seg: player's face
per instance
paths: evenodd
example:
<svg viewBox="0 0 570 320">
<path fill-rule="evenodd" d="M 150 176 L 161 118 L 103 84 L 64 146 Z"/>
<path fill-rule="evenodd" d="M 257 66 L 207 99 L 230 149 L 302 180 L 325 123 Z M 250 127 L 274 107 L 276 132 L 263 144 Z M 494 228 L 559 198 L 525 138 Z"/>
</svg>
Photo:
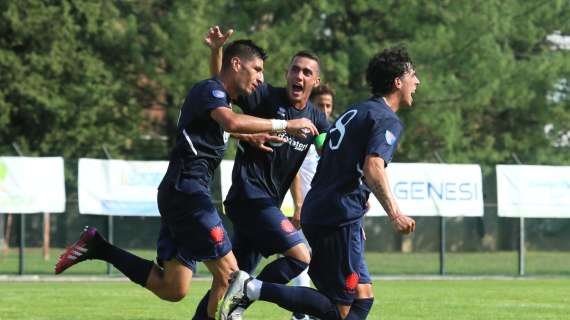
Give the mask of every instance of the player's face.
<svg viewBox="0 0 570 320">
<path fill-rule="evenodd" d="M 248 60 L 240 60 L 240 67 L 237 73 L 237 85 L 240 95 L 248 95 L 255 91 L 258 86 L 263 83 L 264 79 L 263 71 L 264 69 L 264 61 L 259 58 L 255 57 Z"/>
<path fill-rule="evenodd" d="M 404 74 L 401 78 L 402 85 L 400 89 L 401 93 L 401 104 L 408 107 L 412 107 L 413 99 L 412 95 L 416 92 L 417 86 L 421 83 L 414 69 L 412 68 Z"/>
<path fill-rule="evenodd" d="M 315 60 L 305 57 L 296 57 L 290 65 L 286 76 L 287 82 L 287 94 L 292 103 L 304 105 L 309 98 L 312 90 L 320 82 L 318 64 Z"/>
<path fill-rule="evenodd" d="M 315 96 L 312 100 L 313 104 L 319 108 L 320 110 L 324 112 L 328 120 L 329 119 L 330 119 L 332 114 L 333 106 L 333 99 L 332 95 L 328 94 L 323 94 Z"/>
</svg>

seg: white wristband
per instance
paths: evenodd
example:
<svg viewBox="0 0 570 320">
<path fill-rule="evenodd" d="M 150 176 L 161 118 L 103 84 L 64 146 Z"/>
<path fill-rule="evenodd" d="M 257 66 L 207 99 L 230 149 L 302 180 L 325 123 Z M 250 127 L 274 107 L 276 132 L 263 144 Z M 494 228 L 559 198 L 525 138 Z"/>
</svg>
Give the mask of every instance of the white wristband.
<svg viewBox="0 0 570 320">
<path fill-rule="evenodd" d="M 272 131 L 282 131 L 286 129 L 287 127 L 287 122 L 286 120 L 272 119 L 271 118 Z"/>
</svg>

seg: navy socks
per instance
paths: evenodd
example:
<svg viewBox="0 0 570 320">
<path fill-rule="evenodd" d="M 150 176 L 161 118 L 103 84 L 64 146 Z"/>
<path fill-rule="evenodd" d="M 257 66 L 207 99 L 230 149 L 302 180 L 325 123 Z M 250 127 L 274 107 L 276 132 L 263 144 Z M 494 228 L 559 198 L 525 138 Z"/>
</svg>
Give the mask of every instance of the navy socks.
<svg viewBox="0 0 570 320">
<path fill-rule="evenodd" d="M 196 309 L 195 314 L 192 320 L 209 320 L 212 318 L 209 318 L 207 312 L 207 308 L 210 291 L 209 289 L 208 291 L 204 297 L 203 297 L 198 306 Z"/>
<path fill-rule="evenodd" d="M 98 244 L 95 258 L 109 262 L 132 281 L 144 287 L 155 262 L 141 258 L 124 250 L 110 244 L 104 240 Z"/>
<path fill-rule="evenodd" d="M 371 309 L 373 304 L 374 298 L 369 298 L 367 299 L 356 299 L 354 300 L 349 313 L 345 320 L 363 320 L 367 317 L 370 310 Z"/>
<path fill-rule="evenodd" d="M 285 284 L 298 275 L 304 270 L 308 267 L 308 264 L 294 258 L 285 256 L 278 259 L 267 265 L 260 273 L 256 278 L 261 281 L 281 284 Z"/>
<path fill-rule="evenodd" d="M 274 303 L 287 310 L 297 313 L 301 313 L 311 315 L 323 320 L 341 320 L 336 304 L 327 297 L 315 289 L 303 287 L 294 287 L 278 284 L 264 282 L 261 289 L 260 300 Z M 355 299 L 347 316 L 344 320 L 362 320 L 366 319 L 373 305 L 374 297 L 367 299 Z"/>
<path fill-rule="evenodd" d="M 261 289 L 260 300 L 271 302 L 277 304 L 281 307 L 290 311 L 311 315 L 323 320 L 330 319 L 340 319 L 337 307 L 330 299 L 321 293 L 314 289 L 305 287 L 296 287 L 264 282 Z"/>
</svg>

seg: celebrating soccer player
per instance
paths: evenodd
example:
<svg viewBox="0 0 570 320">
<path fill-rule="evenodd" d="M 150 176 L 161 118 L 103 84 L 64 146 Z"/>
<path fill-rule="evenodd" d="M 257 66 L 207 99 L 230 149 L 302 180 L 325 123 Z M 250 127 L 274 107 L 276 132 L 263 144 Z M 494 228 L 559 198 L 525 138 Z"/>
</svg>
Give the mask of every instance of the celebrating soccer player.
<svg viewBox="0 0 570 320">
<path fill-rule="evenodd" d="M 280 119 L 263 119 L 232 112 L 231 101 L 237 100 L 239 95 L 248 95 L 262 87 L 265 52 L 250 40 L 237 40 L 226 47 L 219 77 L 202 81 L 193 86 L 186 97 L 180 113 L 177 128 L 176 144 L 171 153 L 168 169 L 159 187 L 158 196 L 158 206 L 161 217 L 161 228 L 157 245 L 158 265 L 114 246 L 103 239 L 95 228 L 87 227 L 81 236 L 60 258 L 55 270 L 57 275 L 77 263 L 89 259 L 97 259 L 109 262 L 134 282 L 146 288 L 164 300 L 179 301 L 186 295 L 197 261 L 203 261 L 213 276 L 212 290 L 203 308 L 208 311 L 206 318 L 214 318 L 218 303 L 227 288 L 230 274 L 238 270 L 237 262 L 231 250 L 231 244 L 217 211 L 211 200 L 211 195 L 208 187 L 214 171 L 218 166 L 225 152 L 228 135 L 225 131 L 243 133 L 271 132 L 282 133 L 302 139 L 306 139 L 318 133 L 317 129 L 310 120 L 299 116 L 292 120 Z"/>
<path fill-rule="evenodd" d="M 268 256 L 279 253 L 284 256 L 268 264 L 257 276 L 259 280 L 285 284 L 306 269 L 310 261 L 310 255 L 301 234 L 280 210 L 281 204 L 309 149 L 316 135 L 311 133 L 305 138 L 294 137 L 285 133 L 280 135 L 285 142 L 269 144 L 272 152 L 261 151 L 258 147 L 267 135 L 241 136 L 255 145 L 243 141 L 239 141 L 232 177 L 232 185 L 224 202 L 227 214 L 234 226 L 234 235 L 232 242 L 239 268 L 248 272 L 254 271 L 262 256 Z M 265 83 L 257 87 L 253 93 L 239 98 L 236 102 L 246 114 L 264 118 L 295 119 L 305 117 L 313 121 L 319 132 L 325 132 L 330 126 L 324 113 L 317 109 L 309 100 L 312 89 L 320 84 L 320 69 L 318 56 L 305 51 L 299 51 L 291 60 L 286 73 L 287 86 L 283 88 L 275 87 Z M 212 71 L 215 73 L 219 64 L 221 46 L 227 37 L 222 34 L 218 27 L 212 27 L 205 41 L 212 48 Z M 233 314 L 233 319 L 238 319 L 249 304 L 242 304 Z M 203 313 L 199 306 L 196 315 Z"/>
<path fill-rule="evenodd" d="M 403 127 L 396 113 L 401 107 L 411 107 L 413 100 L 412 95 L 420 83 L 406 49 L 401 48 L 383 50 L 369 61 L 366 77 L 371 89 L 372 97 L 351 107 L 336 120 L 325 141 L 320 162 L 310 190 L 304 202 L 301 217 L 302 226 L 313 253 L 308 272 L 318 290 L 302 287 L 292 287 L 252 278 L 242 270 L 233 279 L 222 304 L 221 319 L 231 319 L 233 313 L 239 306 L 254 300 L 261 300 L 271 302 L 291 311 L 312 315 L 324 320 L 361 320 L 366 318 L 373 304 L 371 280 L 364 257 L 363 217 L 366 210 L 366 202 L 371 191 L 381 203 L 396 230 L 404 234 L 415 231 L 415 221 L 402 213 L 390 188 L 385 168 L 391 160 L 402 132 Z"/>
</svg>

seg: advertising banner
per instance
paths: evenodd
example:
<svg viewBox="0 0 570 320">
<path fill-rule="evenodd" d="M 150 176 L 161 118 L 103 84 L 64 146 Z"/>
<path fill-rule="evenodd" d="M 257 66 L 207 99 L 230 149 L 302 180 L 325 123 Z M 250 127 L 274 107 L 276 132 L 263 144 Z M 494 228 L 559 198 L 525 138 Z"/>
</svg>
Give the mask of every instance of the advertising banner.
<svg viewBox="0 0 570 320">
<path fill-rule="evenodd" d="M 554 218 L 570 218 L 570 166 L 544 166 L 522 165 L 496 165 L 497 183 L 498 215 L 504 217 Z"/>
<path fill-rule="evenodd" d="M 79 160 L 78 191 L 80 213 L 89 214 L 131 216 L 159 216 L 157 201 L 157 189 L 168 167 L 168 161 L 134 161 L 89 159 L 83 158 Z"/>
<path fill-rule="evenodd" d="M 387 171 L 392 190 L 404 214 L 412 216 L 483 216 L 482 172 L 479 166 L 471 164 L 438 164 L 416 163 L 393 163 L 388 166 Z M 224 200 L 231 184 L 231 173 L 234 162 L 225 160 L 221 163 L 222 196 Z M 367 216 L 380 216 L 385 214 L 383 208 L 371 193 L 370 200 L 370 209 Z M 293 202 L 289 192 L 281 208 L 286 215 L 293 212 Z"/>
<path fill-rule="evenodd" d="M 39 213 L 43 212 L 52 213 L 60 213 L 65 211 L 65 204 L 66 200 L 64 176 L 64 162 L 62 157 L 0 157 L 0 213 Z"/>
</svg>

